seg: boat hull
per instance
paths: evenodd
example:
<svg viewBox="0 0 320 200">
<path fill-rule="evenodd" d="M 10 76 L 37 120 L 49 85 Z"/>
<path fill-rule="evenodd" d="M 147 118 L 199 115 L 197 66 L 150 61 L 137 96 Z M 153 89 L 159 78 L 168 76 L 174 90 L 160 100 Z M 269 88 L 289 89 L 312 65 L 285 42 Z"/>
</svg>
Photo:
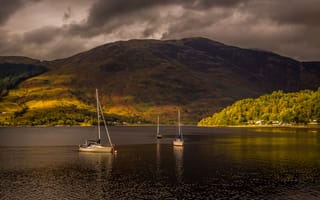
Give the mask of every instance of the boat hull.
<svg viewBox="0 0 320 200">
<path fill-rule="evenodd" d="M 109 146 L 93 145 L 89 145 L 91 146 L 84 146 L 86 147 L 79 146 L 79 151 L 81 152 L 85 152 L 100 153 L 112 153 L 113 151 L 113 147 Z"/>
<path fill-rule="evenodd" d="M 176 146 L 183 146 L 184 145 L 184 141 L 180 139 L 176 139 L 173 141 L 173 145 Z"/>
</svg>

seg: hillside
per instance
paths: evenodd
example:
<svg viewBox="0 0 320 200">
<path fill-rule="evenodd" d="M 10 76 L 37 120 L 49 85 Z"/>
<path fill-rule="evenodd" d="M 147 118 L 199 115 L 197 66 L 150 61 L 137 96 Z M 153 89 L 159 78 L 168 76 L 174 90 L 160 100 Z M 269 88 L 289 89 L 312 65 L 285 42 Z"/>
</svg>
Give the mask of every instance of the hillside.
<svg viewBox="0 0 320 200">
<path fill-rule="evenodd" d="M 200 126 L 212 126 L 235 125 L 240 125 L 271 124 L 276 125 L 291 124 L 317 124 L 320 120 L 320 86 L 317 91 L 305 90 L 292 93 L 284 93 L 281 91 L 277 91 L 270 94 L 261 96 L 255 99 L 251 98 L 240 100 L 222 110 L 221 112 L 215 113 L 210 117 L 202 119 L 198 124 Z"/>
<path fill-rule="evenodd" d="M 30 64 L 21 64 L 7 63 L 3 63 L 5 64 L 0 64 L 0 98 L 8 94 L 8 90 L 12 89 L 15 87 L 21 82 L 33 76 L 35 76 L 45 72 L 46 68 L 42 66 Z"/>
<path fill-rule="evenodd" d="M 68 58 L 58 60 L 41 62 L 49 71 L 24 81 L 16 89 L 11 91 L 4 101 L 13 103 L 23 111 L 15 120 L 34 120 L 35 116 L 45 117 L 58 108 L 63 112 L 64 108 L 68 108 L 72 114 L 68 119 L 77 114 L 82 116 L 74 123 L 88 122 L 88 114 L 94 112 L 94 89 L 98 88 L 102 97 L 104 111 L 120 120 L 135 122 L 153 122 L 158 114 L 164 123 L 176 123 L 176 111 L 178 107 L 182 110 L 182 118 L 184 123 L 195 123 L 202 118 L 225 107 L 242 98 L 255 97 L 278 90 L 289 92 L 304 89 L 315 89 L 319 87 L 320 79 L 320 66 L 318 62 L 306 63 L 301 62 L 269 52 L 241 48 L 230 46 L 204 38 L 186 38 L 188 39 L 163 41 L 155 40 L 136 40 L 122 41 L 106 44 Z M 56 117 L 49 121 L 56 121 L 61 114 L 60 110 Z"/>
<path fill-rule="evenodd" d="M 0 64 L 25 64 L 40 65 L 41 61 L 39 60 L 34 59 L 26 57 L 20 56 L 0 56 Z"/>
</svg>

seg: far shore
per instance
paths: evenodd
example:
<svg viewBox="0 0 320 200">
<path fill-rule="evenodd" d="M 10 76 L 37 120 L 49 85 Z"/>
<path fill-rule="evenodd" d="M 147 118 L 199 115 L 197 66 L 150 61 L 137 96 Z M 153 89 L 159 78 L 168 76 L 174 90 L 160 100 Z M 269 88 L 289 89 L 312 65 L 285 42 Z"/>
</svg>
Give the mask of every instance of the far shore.
<svg viewBox="0 0 320 200">
<path fill-rule="evenodd" d="M 195 124 L 186 124 L 181 126 L 190 126 L 202 128 L 296 128 L 302 128 L 300 129 L 307 128 L 320 129 L 320 125 L 224 125 L 204 126 L 199 126 Z M 21 126 L 0 126 L 0 128 L 7 128 L 21 127 L 30 128 L 34 127 L 38 128 L 55 127 L 92 127 L 97 125 L 83 124 L 81 125 L 39 125 L 33 126 L 29 125 Z M 117 125 L 107 125 L 110 127 L 121 127 L 121 126 L 125 127 L 136 126 L 140 127 L 147 126 L 156 126 L 156 124 L 119 124 Z M 174 124 L 163 124 L 159 126 L 177 126 Z"/>
<path fill-rule="evenodd" d="M 212 128 L 313 128 L 320 129 L 320 125 L 216 125 L 214 126 L 199 126 L 197 127 Z"/>
</svg>

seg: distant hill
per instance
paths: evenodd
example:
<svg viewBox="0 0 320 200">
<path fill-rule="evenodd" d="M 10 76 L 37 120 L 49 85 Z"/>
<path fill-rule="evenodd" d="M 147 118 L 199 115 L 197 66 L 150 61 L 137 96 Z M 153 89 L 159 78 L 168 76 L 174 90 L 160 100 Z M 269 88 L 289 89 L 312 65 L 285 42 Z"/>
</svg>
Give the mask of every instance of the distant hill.
<svg viewBox="0 0 320 200">
<path fill-rule="evenodd" d="M 320 86 L 317 91 L 305 90 L 289 93 L 284 93 L 281 91 L 276 91 L 271 94 L 261 96 L 254 99 L 250 98 L 237 101 L 233 104 L 223 109 L 221 112 L 215 113 L 210 117 L 202 119 L 198 124 L 200 126 L 213 126 L 236 125 L 276 125 L 314 124 L 320 123 Z"/>
<path fill-rule="evenodd" d="M 4 63 L 11 64 L 28 64 L 39 65 L 41 61 L 39 60 L 34 59 L 26 57 L 20 56 L 0 56 L 0 64 L 6 64 Z"/>
<path fill-rule="evenodd" d="M 23 105 L 28 110 L 19 116 L 28 122 L 33 112 L 41 113 L 42 112 L 49 113 L 55 108 L 72 107 L 72 113 L 82 110 L 82 115 L 89 115 L 83 111 L 94 112 L 94 89 L 99 88 L 105 112 L 132 122 L 150 123 L 155 121 L 156 115 L 160 114 L 160 120 L 164 123 L 176 123 L 176 109 L 182 109 L 182 122 L 194 124 L 203 117 L 208 116 L 240 99 L 251 97 L 255 97 L 278 90 L 288 92 L 306 89 L 318 89 L 320 82 L 320 67 L 319 62 L 301 62 L 270 52 L 234 47 L 204 38 L 186 38 L 188 39 L 163 41 L 157 40 L 132 40 L 109 43 L 64 59 L 40 62 L 43 65 L 47 67 L 48 71 L 42 74 L 23 81 L 18 88 L 9 93 L 5 100 L 7 102 L 15 102 L 16 110 Z M 86 119 L 80 116 L 79 122 Z"/>
</svg>

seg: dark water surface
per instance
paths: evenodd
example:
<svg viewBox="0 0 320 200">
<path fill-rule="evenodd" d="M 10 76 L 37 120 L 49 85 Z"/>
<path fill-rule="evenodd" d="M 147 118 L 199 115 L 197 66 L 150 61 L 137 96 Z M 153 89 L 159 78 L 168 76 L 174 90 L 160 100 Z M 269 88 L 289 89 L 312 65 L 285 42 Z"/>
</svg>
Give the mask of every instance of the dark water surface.
<svg viewBox="0 0 320 200">
<path fill-rule="evenodd" d="M 175 136 L 176 127 L 161 127 L 164 138 L 158 141 L 155 138 L 155 127 L 110 127 L 111 138 L 116 145 L 117 154 L 81 153 L 77 151 L 77 145 L 87 138 L 94 135 L 96 127 L 50 127 L 46 128 L 0 128 L 0 199 L 121 199 L 320 199 L 320 134 L 319 129 L 247 129 L 182 127 L 185 138 L 185 146 L 181 148 L 172 147 L 172 141 Z"/>
</svg>

